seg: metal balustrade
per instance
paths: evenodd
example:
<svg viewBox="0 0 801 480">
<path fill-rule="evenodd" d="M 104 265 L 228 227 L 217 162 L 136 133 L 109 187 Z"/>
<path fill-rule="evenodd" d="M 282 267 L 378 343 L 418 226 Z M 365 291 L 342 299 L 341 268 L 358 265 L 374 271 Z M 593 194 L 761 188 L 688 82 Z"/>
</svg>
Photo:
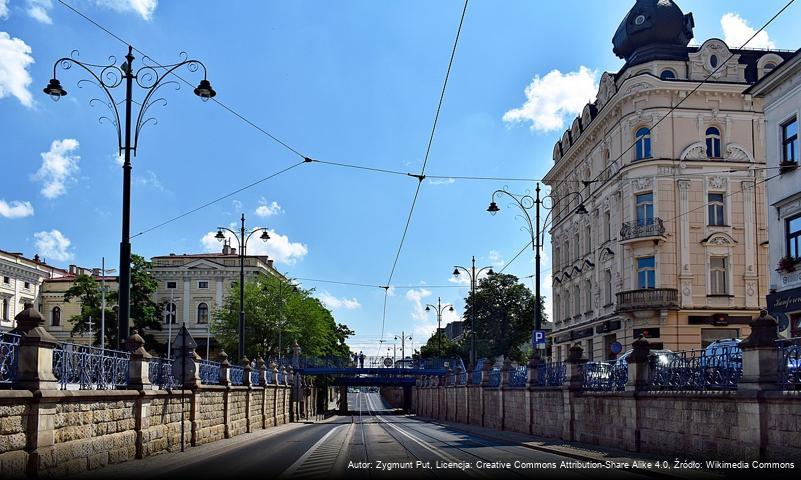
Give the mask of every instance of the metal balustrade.
<svg viewBox="0 0 801 480">
<path fill-rule="evenodd" d="M 596 362 L 588 362 L 581 367 L 583 380 L 582 385 L 585 390 L 598 391 L 624 391 L 628 378 L 628 365 L 624 363 L 617 364 Z"/>
<path fill-rule="evenodd" d="M 778 361 L 778 382 L 783 390 L 795 390 L 801 388 L 801 338 L 792 338 L 790 339 L 781 339 L 777 341 Z"/>
<path fill-rule="evenodd" d="M 465 385 L 467 384 L 468 374 L 466 370 L 463 370 L 461 373 L 457 374 L 457 385 Z"/>
<path fill-rule="evenodd" d="M 662 219 L 657 217 L 641 220 L 636 220 L 623 223 L 620 232 L 620 236 L 623 241 L 640 238 L 644 238 L 664 236 L 665 232 L 665 228 Z"/>
<path fill-rule="evenodd" d="M 261 385 L 261 378 L 260 371 L 258 368 L 254 368 L 251 372 L 251 385 L 256 386 Z"/>
<path fill-rule="evenodd" d="M 63 390 L 77 387 L 82 390 L 87 389 L 109 389 L 126 386 L 128 382 L 128 367 L 130 359 L 130 353 L 94 347 L 67 343 L 61 343 L 54 348 L 53 355 L 53 372 Z"/>
<path fill-rule="evenodd" d="M 486 359 L 478 359 L 474 369 L 471 373 L 471 383 L 474 385 L 480 385 L 482 378 L 482 372 Z"/>
<path fill-rule="evenodd" d="M 202 384 L 207 385 L 216 385 L 220 384 L 220 378 L 221 364 L 217 362 L 213 362 L 208 360 L 200 360 L 199 365 L 199 376 Z"/>
<path fill-rule="evenodd" d="M 649 385 L 652 390 L 680 390 L 695 391 L 718 390 L 735 390 L 742 375 L 742 350 L 738 347 L 724 346 L 711 351 L 701 350 L 695 350 L 675 352 L 670 355 L 651 356 L 649 360 Z"/>
<path fill-rule="evenodd" d="M 175 388 L 176 383 L 172 371 L 174 360 L 165 358 L 152 357 L 149 362 L 148 367 L 148 377 L 152 386 L 157 387 L 162 390 Z"/>
<path fill-rule="evenodd" d="M 5 333 L 0 333 L 0 386 L 9 385 L 13 386 L 16 381 L 19 347 L 20 336 L 15 334 Z"/>
<path fill-rule="evenodd" d="M 526 386 L 528 379 L 528 369 L 526 365 L 522 365 L 514 367 L 510 374 L 509 385 L 515 387 L 522 387 Z"/>
<path fill-rule="evenodd" d="M 488 383 L 489 387 L 499 387 L 501 379 L 501 373 L 499 367 L 493 367 L 489 374 Z"/>
<path fill-rule="evenodd" d="M 238 366 L 231 366 L 229 372 L 230 370 L 230 380 L 232 385 L 244 385 L 244 367 Z"/>
<path fill-rule="evenodd" d="M 538 364 L 538 385 L 544 387 L 559 386 L 563 385 L 566 379 L 567 368 L 565 362 L 550 362 L 546 363 Z"/>
</svg>

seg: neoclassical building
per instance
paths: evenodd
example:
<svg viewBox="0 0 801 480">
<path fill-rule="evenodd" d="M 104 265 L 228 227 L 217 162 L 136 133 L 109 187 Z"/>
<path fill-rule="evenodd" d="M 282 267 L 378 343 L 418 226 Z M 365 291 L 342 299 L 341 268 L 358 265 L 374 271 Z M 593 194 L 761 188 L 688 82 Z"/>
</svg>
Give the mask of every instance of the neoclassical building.
<svg viewBox="0 0 801 480">
<path fill-rule="evenodd" d="M 749 333 L 747 324 L 765 304 L 770 268 L 767 259 L 767 224 L 765 204 L 765 127 L 761 101 L 743 92 L 790 56 L 789 52 L 735 49 L 714 37 L 697 46 L 687 46 L 693 37 L 693 17 L 668 0 L 638 0 L 622 21 L 613 39 L 614 53 L 626 62 L 617 73 L 603 73 L 595 102 L 587 105 L 553 148 L 554 164 L 544 179 L 556 201 L 551 228 L 553 279 L 554 358 L 565 359 L 569 347 L 578 342 L 592 360 L 613 360 L 616 350 L 625 352 L 639 335 L 647 337 L 654 347 L 681 350 L 700 348 L 717 338 L 742 337 Z M 589 214 L 575 212 L 581 202 Z"/>
<path fill-rule="evenodd" d="M 151 272 L 159 284 L 155 299 L 157 303 L 167 305 L 163 314 L 164 324 L 161 331 L 150 331 L 157 340 L 162 343 L 167 342 L 171 323 L 174 337 L 183 322 L 198 344 L 198 352 L 204 356 L 207 341 L 211 343 L 213 348 L 214 342 L 209 329 L 209 323 L 216 308 L 222 305 L 224 298 L 239 281 L 240 261 L 237 251 L 226 243 L 220 253 L 182 254 L 178 255 L 174 254 L 152 257 Z M 245 281 L 259 274 L 283 277 L 273 266 L 273 261 L 266 256 L 246 255 L 244 261 Z"/>
<path fill-rule="evenodd" d="M 15 327 L 14 316 L 23 310 L 25 303 L 33 303 L 41 310 L 40 288 L 45 280 L 62 276 L 66 274 L 64 270 L 47 264 L 37 254 L 31 259 L 24 257 L 21 253 L 7 252 L 0 249 L 0 331 L 9 331 Z"/>
</svg>

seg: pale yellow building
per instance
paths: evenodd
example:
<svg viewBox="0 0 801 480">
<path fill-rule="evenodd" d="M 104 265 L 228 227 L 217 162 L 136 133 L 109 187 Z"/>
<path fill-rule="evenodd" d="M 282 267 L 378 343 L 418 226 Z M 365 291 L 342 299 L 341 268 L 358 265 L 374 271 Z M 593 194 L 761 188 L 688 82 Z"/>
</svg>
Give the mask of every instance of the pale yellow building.
<svg viewBox="0 0 801 480">
<path fill-rule="evenodd" d="M 0 332 L 16 328 L 14 317 L 23 310 L 25 303 L 31 303 L 41 309 L 40 289 L 45 280 L 58 277 L 67 274 L 64 270 L 47 264 L 45 260 L 36 255 L 31 259 L 25 257 L 20 253 L 0 250 Z"/>
<path fill-rule="evenodd" d="M 765 202 L 765 128 L 761 102 L 742 92 L 791 54 L 759 50 L 736 50 L 714 37 L 697 46 L 687 46 L 694 33 L 692 14 L 684 15 L 672 1 L 639 0 L 624 18 L 613 40 L 614 52 L 627 62 L 617 73 L 603 73 L 595 103 L 589 104 L 553 148 L 554 165 L 544 179 L 558 202 L 550 228 L 553 270 L 554 358 L 565 359 L 569 347 L 578 342 L 592 360 L 613 360 L 616 349 L 625 352 L 639 335 L 645 335 L 653 345 L 677 351 L 700 348 L 717 338 L 744 337 L 749 333 L 747 324 L 764 305 L 768 286 L 767 225 Z M 581 202 L 589 213 L 584 215 L 574 212 Z"/>
</svg>

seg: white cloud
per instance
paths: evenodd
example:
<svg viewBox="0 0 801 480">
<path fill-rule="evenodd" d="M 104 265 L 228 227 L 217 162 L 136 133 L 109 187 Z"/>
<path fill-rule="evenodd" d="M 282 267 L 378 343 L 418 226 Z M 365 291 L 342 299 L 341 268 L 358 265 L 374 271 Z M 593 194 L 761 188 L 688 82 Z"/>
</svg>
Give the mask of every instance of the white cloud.
<svg viewBox="0 0 801 480">
<path fill-rule="evenodd" d="M 125 13 L 132 12 L 136 13 L 145 20 L 151 20 L 156 8 L 158 4 L 158 0 L 95 0 L 95 3 L 102 7 L 108 8 L 118 12 Z"/>
<path fill-rule="evenodd" d="M 389 286 L 386 291 L 387 295 L 388 296 L 392 297 L 395 296 L 396 292 L 396 288 L 393 286 Z"/>
<path fill-rule="evenodd" d="M 66 184 L 74 180 L 75 175 L 79 169 L 78 164 L 80 157 L 72 153 L 79 147 L 79 142 L 74 139 L 66 139 L 62 140 L 53 140 L 49 151 L 41 153 L 42 161 L 42 165 L 34 176 L 34 180 L 40 180 L 43 182 L 42 195 L 49 199 L 54 199 L 66 192 Z"/>
<path fill-rule="evenodd" d="M 763 30 L 758 34 L 749 42 L 748 41 L 757 31 L 750 27 L 745 19 L 735 13 L 726 13 L 720 20 L 721 25 L 724 35 L 724 40 L 727 45 L 732 48 L 740 48 L 744 46 L 748 48 L 774 49 L 776 44 L 770 40 L 767 32 Z"/>
<path fill-rule="evenodd" d="M 455 183 L 455 179 L 453 178 L 448 178 L 442 179 L 438 178 L 434 179 L 429 178 L 428 180 L 429 184 L 434 185 L 449 185 Z"/>
<path fill-rule="evenodd" d="M 302 260 L 308 253 L 308 247 L 300 242 L 291 242 L 286 235 L 282 235 L 273 230 L 268 230 L 270 236 L 270 240 L 265 242 L 260 239 L 260 233 L 254 234 L 247 243 L 247 251 L 248 255 L 266 255 L 277 262 L 287 265 L 292 265 L 296 264 L 298 260 Z M 201 243 L 206 251 L 211 252 L 219 252 L 221 249 L 221 244 L 215 237 L 217 231 L 212 231 L 205 234 L 201 239 Z M 232 236 L 229 232 L 222 231 L 230 241 Z M 236 247 L 237 241 L 233 240 L 232 245 Z"/>
<path fill-rule="evenodd" d="M 323 304 L 332 309 L 341 309 L 352 310 L 361 308 L 361 305 L 355 297 L 351 299 L 343 298 L 341 299 L 334 296 L 327 291 L 323 291 L 318 297 Z"/>
<path fill-rule="evenodd" d="M 137 183 L 143 186 L 150 187 L 161 192 L 165 191 L 165 187 L 160 181 L 155 173 L 151 170 L 147 170 L 141 175 L 136 177 Z"/>
<path fill-rule="evenodd" d="M 526 100 L 522 107 L 507 111 L 502 117 L 505 122 L 512 123 L 531 122 L 531 129 L 545 132 L 564 128 L 565 116 L 577 116 L 587 103 L 593 101 L 598 89 L 598 85 L 596 81 L 597 71 L 581 66 L 578 71 L 563 74 L 558 70 L 553 70 L 544 76 L 535 75 L 532 81 L 525 89 Z"/>
<path fill-rule="evenodd" d="M 453 275 L 447 280 L 451 283 L 460 285 L 469 286 L 471 282 L 470 276 L 464 273 L 465 272 L 460 272 L 459 276 Z"/>
<path fill-rule="evenodd" d="M 500 253 L 500 252 L 494 250 L 490 250 L 488 256 L 489 260 L 495 268 L 499 268 L 505 266 L 505 261 Z"/>
<path fill-rule="evenodd" d="M 7 0 L 0 0 L 0 19 L 4 19 L 8 18 L 8 11 Z"/>
<path fill-rule="evenodd" d="M 31 203 L 27 201 L 12 201 L 9 203 L 2 199 L 0 199 L 0 217 L 11 218 L 9 219 L 18 218 L 22 218 L 34 215 L 34 209 Z"/>
<path fill-rule="evenodd" d="M 432 292 L 424 288 L 418 289 L 411 289 L 406 292 L 406 299 L 413 303 L 413 307 L 412 318 L 419 321 L 425 321 L 431 317 L 425 311 L 424 299 L 432 294 Z"/>
<path fill-rule="evenodd" d="M 125 159 L 124 154 L 114 154 L 113 157 L 116 164 L 121 167 L 124 165 L 124 161 Z"/>
<path fill-rule="evenodd" d="M 255 214 L 260 217 L 266 217 L 282 213 L 283 211 L 282 207 L 275 201 L 269 203 L 263 196 L 259 202 L 259 207 L 255 210 Z"/>
<path fill-rule="evenodd" d="M 236 199 L 235 198 L 232 202 L 233 207 L 236 212 L 241 212 L 243 207 L 243 206 L 242 202 Z"/>
<path fill-rule="evenodd" d="M 67 250 L 71 244 L 70 240 L 62 234 L 59 230 L 54 229 L 50 231 L 42 231 L 34 234 L 36 250 L 39 255 L 46 259 L 50 259 L 58 261 L 66 261 L 72 259 L 74 255 Z"/>
<path fill-rule="evenodd" d="M 52 24 L 52 20 L 49 14 L 49 10 L 53 8 L 52 0 L 27 0 L 27 10 L 28 15 L 41 23 L 48 24 Z"/>
<path fill-rule="evenodd" d="M 0 32 L 0 99 L 13 94 L 24 106 L 29 107 L 33 106 L 33 99 L 28 87 L 32 81 L 31 77 L 27 69 L 30 64 L 35 63 L 31 54 L 31 47 L 19 38 L 11 38 L 7 32 Z"/>
</svg>

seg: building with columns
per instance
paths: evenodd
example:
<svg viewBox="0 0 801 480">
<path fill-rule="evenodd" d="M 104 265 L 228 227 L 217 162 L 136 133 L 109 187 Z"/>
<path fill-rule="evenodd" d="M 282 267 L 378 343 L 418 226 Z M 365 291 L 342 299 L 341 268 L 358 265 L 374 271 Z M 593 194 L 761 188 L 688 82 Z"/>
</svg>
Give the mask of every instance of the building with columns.
<svg viewBox="0 0 801 480">
<path fill-rule="evenodd" d="M 240 271 L 240 258 L 235 248 L 225 244 L 220 253 L 180 254 L 151 257 L 151 271 L 158 284 L 155 302 L 167 305 L 163 313 L 164 323 L 162 330 L 149 332 L 160 342 L 167 343 L 171 321 L 174 337 L 183 322 L 198 344 L 197 352 L 204 353 L 208 341 L 214 349 L 214 342 L 209 329 L 209 323 L 216 308 L 222 305 L 224 297 L 230 293 L 233 286 L 238 283 Z M 265 256 L 256 256 L 246 255 L 244 259 L 245 280 L 260 274 L 284 277 L 273 266 L 273 261 Z"/>
<path fill-rule="evenodd" d="M 747 92 L 763 100 L 766 123 L 766 147 L 768 171 L 771 178 L 767 190 L 769 249 L 768 271 L 770 276 L 767 304 L 769 312 L 778 320 L 780 332 L 787 337 L 801 337 L 801 171 L 798 167 L 801 154 L 799 150 L 798 127 L 801 116 L 801 50 L 754 85 Z"/>
<path fill-rule="evenodd" d="M 614 53 L 626 62 L 617 73 L 604 72 L 595 102 L 588 104 L 553 148 L 554 164 L 544 179 L 556 201 L 551 226 L 554 328 L 551 334 L 555 359 L 564 359 L 571 345 L 579 343 L 589 358 L 598 361 L 615 359 L 616 352 L 630 350 L 632 341 L 643 334 L 654 346 L 677 350 L 700 348 L 716 339 L 748 336 L 748 322 L 764 307 L 770 268 L 767 258 L 767 222 L 765 204 L 765 126 L 761 100 L 743 92 L 790 56 L 790 52 L 735 49 L 718 39 L 708 39 L 699 46 L 688 46 L 693 36 L 693 17 L 668 0 L 638 0 L 624 18 L 613 38 Z M 582 201 L 588 215 L 575 212 Z"/>
<path fill-rule="evenodd" d="M 40 290 L 43 282 L 48 279 L 62 276 L 66 274 L 64 270 L 47 264 L 37 254 L 31 259 L 25 257 L 20 253 L 7 252 L 0 249 L 0 331 L 7 331 L 16 327 L 14 317 L 23 310 L 25 303 L 32 303 L 41 309 L 41 303 Z"/>
</svg>

